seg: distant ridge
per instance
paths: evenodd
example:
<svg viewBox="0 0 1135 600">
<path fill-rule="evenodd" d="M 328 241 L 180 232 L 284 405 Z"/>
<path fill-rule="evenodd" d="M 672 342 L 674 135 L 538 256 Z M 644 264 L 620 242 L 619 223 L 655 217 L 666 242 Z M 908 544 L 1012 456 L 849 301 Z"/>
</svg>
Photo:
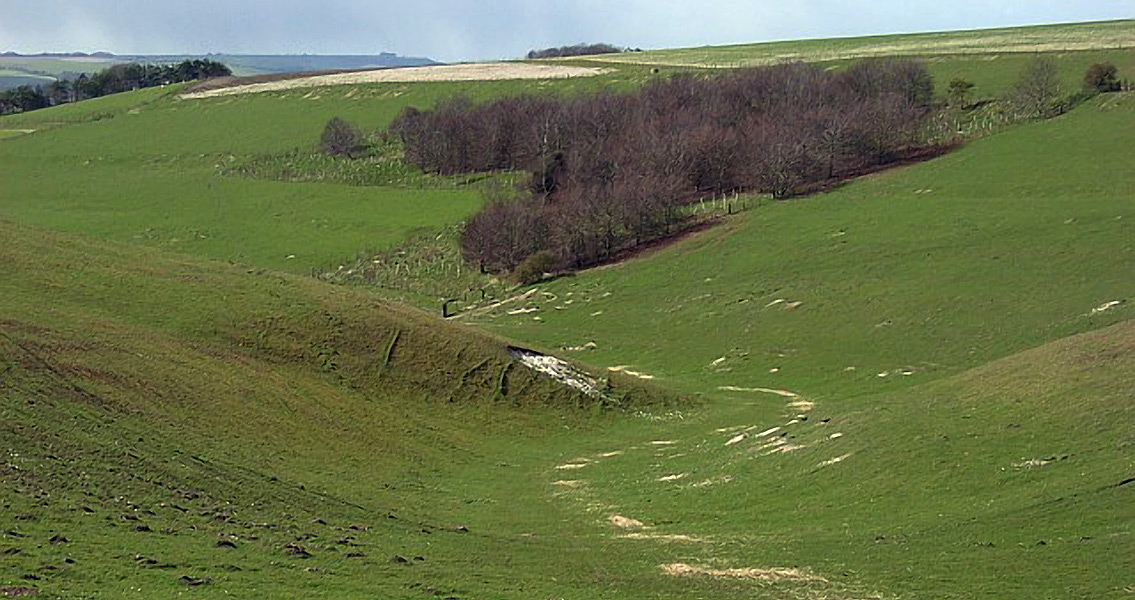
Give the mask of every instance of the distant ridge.
<svg viewBox="0 0 1135 600">
<path fill-rule="evenodd" d="M 228 65 L 238 76 L 342 70 L 360 70 L 365 69 L 432 65 L 439 63 L 427 57 L 408 57 L 385 51 L 374 55 L 337 55 L 303 54 L 276 55 L 268 54 L 257 55 L 214 53 L 204 54 L 136 55 L 117 55 L 102 51 L 92 53 L 78 52 L 23 54 L 13 51 L 4 51 L 0 56 L 0 69 L 7 68 L 31 74 L 69 77 L 82 73 L 91 74 L 113 64 L 133 62 L 148 63 L 174 63 L 189 59 L 208 58 Z M 74 62 L 65 66 L 64 72 L 58 61 Z"/>
</svg>

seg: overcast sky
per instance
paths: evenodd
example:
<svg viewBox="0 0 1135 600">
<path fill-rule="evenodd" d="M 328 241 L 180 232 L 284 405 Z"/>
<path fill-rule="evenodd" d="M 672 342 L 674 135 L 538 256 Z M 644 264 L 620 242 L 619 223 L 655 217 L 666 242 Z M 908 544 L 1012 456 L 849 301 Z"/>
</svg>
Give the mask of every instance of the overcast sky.
<svg viewBox="0 0 1135 600">
<path fill-rule="evenodd" d="M 521 57 L 528 49 L 585 42 L 602 42 L 646 48 L 682 47 L 820 37 L 959 29 L 1135 17 L 1135 0 L 777 0 L 527 0 L 317 0 L 0 0 L 0 52 L 108 51 L 119 54 L 185 54 L 210 53 L 279 54 L 374 54 L 384 51 L 449 61 Z"/>
</svg>

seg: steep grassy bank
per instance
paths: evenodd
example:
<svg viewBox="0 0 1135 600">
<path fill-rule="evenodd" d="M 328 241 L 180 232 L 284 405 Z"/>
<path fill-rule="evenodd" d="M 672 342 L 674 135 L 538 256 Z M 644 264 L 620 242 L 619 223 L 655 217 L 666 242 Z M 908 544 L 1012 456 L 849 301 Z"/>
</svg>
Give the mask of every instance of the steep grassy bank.
<svg viewBox="0 0 1135 600">
<path fill-rule="evenodd" d="M 472 582 L 463 575 L 472 557 L 503 559 L 512 553 L 573 553 L 526 542 L 516 529 L 491 530 L 472 504 L 501 502 L 507 495 L 465 496 L 465 478 L 509 479 L 500 445 L 530 444 L 566 428 L 595 426 L 612 418 L 612 410 L 512 362 L 505 341 L 302 277 L 243 269 L 2 223 L 0 374 L 3 402 L 3 585 L 27 585 L 69 597 L 147 597 L 203 579 L 206 596 L 240 592 L 288 595 L 304 589 L 321 598 L 376 589 L 403 595 L 413 583 L 461 586 L 472 597 L 483 597 L 492 582 Z M 614 380 L 612 392 L 627 409 L 669 402 L 665 393 Z M 412 571 L 401 569 L 395 556 L 426 558 L 429 564 Z M 538 506 L 519 506 L 544 528 L 555 526 Z"/>
</svg>

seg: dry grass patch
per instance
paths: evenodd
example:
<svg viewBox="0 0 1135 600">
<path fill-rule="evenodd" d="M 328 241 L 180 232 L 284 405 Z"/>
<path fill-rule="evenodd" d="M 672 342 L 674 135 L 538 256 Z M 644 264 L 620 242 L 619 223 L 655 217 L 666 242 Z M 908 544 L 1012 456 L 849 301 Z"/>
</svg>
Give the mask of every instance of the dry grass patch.
<svg viewBox="0 0 1135 600">
<path fill-rule="evenodd" d="M 723 578 L 748 579 L 759 580 L 767 582 L 788 581 L 797 581 L 801 582 L 814 581 L 827 581 L 804 569 L 775 567 L 771 568 L 746 568 L 716 569 L 690 565 L 682 563 L 673 563 L 660 566 L 667 575 L 683 577 L 704 576 Z"/>
<path fill-rule="evenodd" d="M 519 63 L 478 63 L 470 64 L 444 65 L 336 73 L 257 83 L 201 91 L 182 95 L 181 99 L 195 99 L 287 90 L 312 87 L 380 83 L 402 83 L 448 81 L 479 81 L 533 79 L 558 79 L 595 76 L 607 73 L 607 69 L 588 67 Z"/>
</svg>

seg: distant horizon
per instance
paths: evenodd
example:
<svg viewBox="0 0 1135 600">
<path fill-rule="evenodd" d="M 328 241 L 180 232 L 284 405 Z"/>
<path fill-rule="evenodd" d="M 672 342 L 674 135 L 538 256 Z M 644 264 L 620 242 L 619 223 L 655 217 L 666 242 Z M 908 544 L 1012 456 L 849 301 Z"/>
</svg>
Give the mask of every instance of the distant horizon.
<svg viewBox="0 0 1135 600">
<path fill-rule="evenodd" d="M 27 53 L 11 50 L 0 51 L 0 56 L 39 57 L 51 56 L 58 57 L 168 57 L 195 56 L 227 56 L 250 57 L 266 56 L 295 57 L 371 57 L 394 56 L 402 58 L 429 58 L 425 57 L 409 56 L 387 51 L 376 53 L 351 53 L 333 54 L 311 53 L 241 53 L 221 52 L 187 53 L 180 52 L 168 53 L 121 54 L 104 51 L 59 51 Z"/>
</svg>

